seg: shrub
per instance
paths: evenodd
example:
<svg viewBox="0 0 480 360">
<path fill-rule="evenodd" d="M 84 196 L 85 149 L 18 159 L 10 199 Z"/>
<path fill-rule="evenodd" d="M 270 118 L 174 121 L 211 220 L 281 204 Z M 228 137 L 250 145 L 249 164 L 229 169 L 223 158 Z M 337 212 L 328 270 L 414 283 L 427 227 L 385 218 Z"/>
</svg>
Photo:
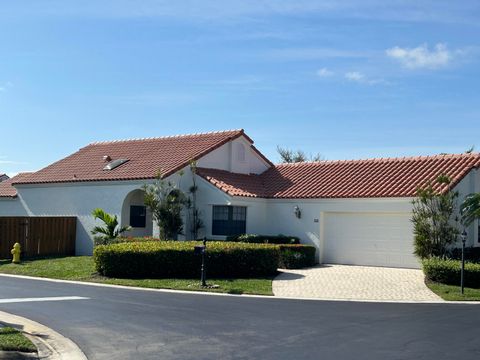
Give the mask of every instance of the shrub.
<svg viewBox="0 0 480 360">
<path fill-rule="evenodd" d="M 445 260 L 437 258 L 430 258 L 422 261 L 423 266 L 423 270 L 427 279 L 431 281 L 437 282 L 450 285 L 460 285 L 461 269 L 461 262 L 456 260 Z M 465 276 L 464 280 L 465 286 L 475 288 L 480 288 L 480 264 L 465 262 Z"/>
<path fill-rule="evenodd" d="M 465 250 L 465 260 L 477 263 L 480 263 L 480 247 L 466 247 Z M 462 249 L 460 248 L 455 248 L 451 250 L 450 249 L 448 256 L 448 258 L 456 260 L 461 260 L 461 253 Z"/>
<path fill-rule="evenodd" d="M 201 256 L 194 254 L 194 245 L 201 245 L 201 242 L 154 241 L 156 242 L 142 242 L 122 243 L 96 247 L 94 251 L 94 258 L 96 269 L 100 274 L 110 277 L 129 278 L 197 278 L 200 274 Z M 207 247 L 207 277 L 253 277 L 270 276 L 276 273 L 279 261 L 279 246 L 264 244 L 249 244 L 226 242 L 208 242 Z"/>
<path fill-rule="evenodd" d="M 94 236 L 94 245 L 106 245 L 110 243 L 114 243 L 117 238 L 123 233 L 130 230 L 132 228 L 129 226 L 120 226 L 118 220 L 117 215 L 109 214 L 102 209 L 97 208 L 92 211 L 92 215 L 96 221 L 98 219 L 103 222 L 103 226 L 95 226 L 91 232 Z"/>
<path fill-rule="evenodd" d="M 440 193 L 435 190 L 438 186 L 446 187 L 451 185 L 451 181 L 446 175 L 441 175 L 436 178 L 436 183 L 429 183 L 425 186 L 417 189 L 417 196 L 413 201 L 412 220 L 414 227 L 414 254 L 423 259 L 434 257 L 445 257 L 449 245 L 455 242 L 459 233 L 455 217 L 457 205 L 457 199 L 459 195 L 457 191 L 448 191 L 444 193 Z"/>
<path fill-rule="evenodd" d="M 280 256 L 279 267 L 286 269 L 297 269 L 314 266 L 317 263 L 315 255 L 316 255 L 316 247 L 309 245 L 301 245 L 296 244 L 292 245 L 279 245 L 280 252 Z"/>
<path fill-rule="evenodd" d="M 256 243 L 285 244 L 299 244 L 300 240 L 298 237 L 281 235 L 272 236 L 272 235 L 245 234 L 244 234 L 232 236 L 227 237 L 227 241 L 236 242 L 252 243 Z"/>
</svg>

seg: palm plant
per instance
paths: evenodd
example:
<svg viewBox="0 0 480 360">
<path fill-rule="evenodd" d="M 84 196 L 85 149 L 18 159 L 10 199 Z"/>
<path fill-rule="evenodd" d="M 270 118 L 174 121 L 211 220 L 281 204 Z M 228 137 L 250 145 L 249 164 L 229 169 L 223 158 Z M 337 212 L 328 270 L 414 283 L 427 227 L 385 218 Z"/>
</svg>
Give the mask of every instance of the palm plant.
<svg viewBox="0 0 480 360">
<path fill-rule="evenodd" d="M 95 235 L 95 245 L 106 244 L 119 237 L 123 233 L 130 230 L 131 228 L 130 226 L 126 226 L 120 227 L 118 221 L 117 215 L 113 215 L 109 214 L 100 208 L 97 208 L 92 211 L 92 215 L 95 220 L 99 219 L 105 224 L 102 226 L 96 226 L 92 229 L 91 233 Z"/>
<path fill-rule="evenodd" d="M 480 193 L 474 193 L 467 196 L 464 200 L 460 208 L 460 212 L 462 216 L 462 220 L 463 224 L 467 226 L 471 224 L 475 219 L 480 219 Z"/>
<path fill-rule="evenodd" d="M 165 240 L 176 240 L 179 234 L 183 234 L 183 223 L 182 212 L 187 202 L 186 195 L 171 182 L 163 179 L 160 171 L 152 184 L 146 184 L 142 187 L 145 193 L 144 198 L 144 202 L 146 206 L 151 212 L 154 219 L 160 231 L 160 239 Z"/>
</svg>

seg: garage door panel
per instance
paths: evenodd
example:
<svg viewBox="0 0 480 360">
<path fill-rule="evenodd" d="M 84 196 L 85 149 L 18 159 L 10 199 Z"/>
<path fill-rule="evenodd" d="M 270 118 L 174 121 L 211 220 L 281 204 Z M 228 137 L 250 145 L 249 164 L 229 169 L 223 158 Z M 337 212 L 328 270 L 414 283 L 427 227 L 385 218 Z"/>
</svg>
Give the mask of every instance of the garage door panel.
<svg viewBox="0 0 480 360">
<path fill-rule="evenodd" d="M 324 262 L 329 263 L 399 267 L 419 267 L 419 263 L 413 254 L 413 229 L 410 219 L 410 214 L 406 213 L 393 214 L 377 213 L 325 213 L 324 220 Z"/>
</svg>

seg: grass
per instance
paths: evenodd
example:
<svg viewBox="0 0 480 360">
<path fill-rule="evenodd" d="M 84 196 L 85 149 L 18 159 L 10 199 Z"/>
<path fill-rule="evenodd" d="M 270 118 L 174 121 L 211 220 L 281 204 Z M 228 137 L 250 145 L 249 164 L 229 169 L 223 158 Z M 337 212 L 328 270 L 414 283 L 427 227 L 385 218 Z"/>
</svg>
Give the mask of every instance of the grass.
<svg viewBox="0 0 480 360">
<path fill-rule="evenodd" d="M 462 295 L 460 290 L 460 286 L 456 285 L 449 285 L 433 282 L 426 281 L 426 284 L 432 291 L 438 295 L 443 299 L 449 301 L 480 301 L 480 289 L 470 288 L 464 288 L 464 295 Z"/>
<path fill-rule="evenodd" d="M 5 351 L 35 352 L 38 351 L 37 350 L 33 343 L 27 338 L 19 331 L 10 327 L 0 327 L 0 350 Z"/>
<path fill-rule="evenodd" d="M 12 264 L 10 260 L 0 260 L 0 273 L 12 274 L 48 278 L 80 281 L 150 288 L 157 288 L 181 290 L 200 291 L 217 292 L 235 294 L 246 294 L 273 295 L 272 290 L 272 278 L 234 279 L 208 279 L 208 283 L 218 285 L 218 288 L 208 288 L 206 289 L 200 288 L 199 279 L 127 279 L 109 278 L 101 276 L 95 272 L 93 258 L 90 256 L 80 256 L 76 257 L 63 257 L 26 260 L 19 264 Z"/>
</svg>

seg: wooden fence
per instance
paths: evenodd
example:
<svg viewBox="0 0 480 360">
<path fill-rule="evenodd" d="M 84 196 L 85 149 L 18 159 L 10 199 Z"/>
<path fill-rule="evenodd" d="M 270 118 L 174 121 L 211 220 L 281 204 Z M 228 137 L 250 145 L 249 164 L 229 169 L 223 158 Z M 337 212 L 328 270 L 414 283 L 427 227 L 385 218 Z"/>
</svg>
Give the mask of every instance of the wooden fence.
<svg viewBox="0 0 480 360">
<path fill-rule="evenodd" d="M 11 250 L 16 242 L 20 243 L 23 257 L 31 257 L 53 255 L 75 255 L 76 226 L 76 217 L 0 217 L 0 259 L 11 258 Z"/>
</svg>

